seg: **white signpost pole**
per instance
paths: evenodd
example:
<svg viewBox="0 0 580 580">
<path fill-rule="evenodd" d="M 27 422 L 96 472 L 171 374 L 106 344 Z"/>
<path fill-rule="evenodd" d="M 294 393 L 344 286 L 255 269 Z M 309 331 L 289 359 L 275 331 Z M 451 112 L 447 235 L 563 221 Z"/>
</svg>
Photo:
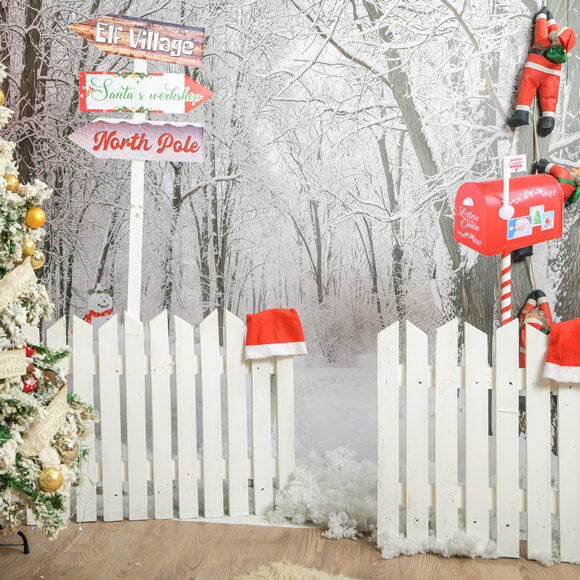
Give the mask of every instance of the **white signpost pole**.
<svg viewBox="0 0 580 580">
<path fill-rule="evenodd" d="M 131 169 L 130 209 L 129 232 L 127 312 L 140 321 L 141 297 L 142 269 L 143 225 L 144 197 L 144 160 L 131 160 Z M 147 73 L 147 59 L 134 59 L 134 73 Z M 145 121 L 147 117 L 146 113 L 133 113 L 133 120 Z"/>
</svg>

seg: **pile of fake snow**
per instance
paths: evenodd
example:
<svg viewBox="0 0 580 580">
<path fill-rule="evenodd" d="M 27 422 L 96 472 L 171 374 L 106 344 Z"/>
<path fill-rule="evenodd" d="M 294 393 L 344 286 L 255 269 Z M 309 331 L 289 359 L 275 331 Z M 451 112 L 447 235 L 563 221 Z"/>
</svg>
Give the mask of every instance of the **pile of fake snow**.
<svg viewBox="0 0 580 580">
<path fill-rule="evenodd" d="M 299 525 L 308 522 L 327 528 L 325 535 L 330 538 L 354 538 L 363 533 L 374 533 L 376 529 L 377 500 L 376 496 L 377 466 L 368 460 L 357 462 L 355 453 L 344 448 L 339 448 L 320 457 L 312 453 L 308 457 L 298 460 L 296 469 L 287 487 L 278 494 L 274 511 L 270 515 L 271 523 L 281 523 L 285 518 Z"/>
<path fill-rule="evenodd" d="M 331 539 L 350 538 L 354 539 L 368 533 L 381 551 L 383 558 L 389 559 L 401 555 L 432 553 L 447 557 L 469 557 L 498 558 L 495 542 L 491 540 L 484 546 L 479 545 L 476 538 L 460 530 L 446 541 L 438 541 L 434 536 L 432 527 L 428 539 L 417 540 L 386 533 L 377 538 L 376 532 L 377 494 L 377 465 L 368 460 L 358 461 L 354 452 L 342 447 L 319 456 L 313 453 L 307 457 L 298 460 L 296 469 L 286 488 L 278 493 L 274 509 L 269 515 L 270 521 L 275 524 L 288 520 L 297 525 L 312 523 L 327 530 L 323 534 Z M 545 565 L 550 565 L 557 561 L 557 554 L 546 554 L 535 558 Z M 401 521 L 404 521 L 404 508 L 401 508 Z"/>
</svg>

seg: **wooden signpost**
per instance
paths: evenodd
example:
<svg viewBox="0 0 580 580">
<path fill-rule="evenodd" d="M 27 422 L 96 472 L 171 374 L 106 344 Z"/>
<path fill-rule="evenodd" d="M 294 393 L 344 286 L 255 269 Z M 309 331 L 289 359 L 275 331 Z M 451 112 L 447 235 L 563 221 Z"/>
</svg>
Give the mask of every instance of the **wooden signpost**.
<svg viewBox="0 0 580 580">
<path fill-rule="evenodd" d="M 81 71 L 80 76 L 80 110 L 86 112 L 139 112 L 162 113 L 187 113 L 204 102 L 211 97 L 213 93 L 184 74 L 171 74 L 155 73 L 144 75 L 139 75 L 134 73 L 96 72 Z"/>
<path fill-rule="evenodd" d="M 72 30 L 105 52 L 135 58 L 172 63 L 197 67 L 201 67 L 204 46 L 205 32 L 204 28 L 197 28 L 146 20 L 118 15 L 106 15 L 69 26 Z"/>
<path fill-rule="evenodd" d="M 127 313 L 140 320 L 144 189 L 144 161 L 150 157 L 136 155 L 160 149 L 155 159 L 160 160 L 159 155 L 188 157 L 187 161 L 201 161 L 203 153 L 203 128 L 190 124 L 187 136 L 183 127 L 178 128 L 176 124 L 169 124 L 171 128 L 160 135 L 158 124 L 149 123 L 143 137 L 139 135 L 139 127 L 143 128 L 147 110 L 152 107 L 143 104 L 136 106 L 133 116 L 133 124 L 120 121 L 116 126 L 117 133 L 113 136 L 111 121 L 100 120 L 101 123 L 108 123 L 109 134 L 102 136 L 103 144 L 117 158 L 131 159 L 131 179 Z M 205 35 L 205 29 L 152 21 L 118 15 L 108 15 L 87 20 L 69 27 L 75 32 L 105 52 L 134 58 L 133 79 L 144 79 L 150 77 L 147 70 L 147 60 L 152 60 L 201 68 Z M 85 148 L 93 147 L 92 153 L 97 154 L 94 132 L 90 144 L 90 129 L 87 138 L 83 133 L 86 127 L 72 134 L 83 143 Z M 211 97 L 213 93 L 196 84 L 193 90 L 206 97 L 190 103 L 192 108 Z M 170 97 L 163 100 L 165 104 L 180 93 L 164 89 L 163 94 Z M 184 87 L 192 87 L 181 75 L 184 79 Z M 90 102 L 85 90 L 85 104 Z M 162 134 L 166 135 L 165 140 L 159 141 Z M 183 112 L 189 111 L 183 103 Z M 129 133 L 120 134 L 121 129 Z M 128 157 L 120 157 L 121 152 Z"/>
<path fill-rule="evenodd" d="M 98 158 L 113 159 L 191 162 L 201 162 L 203 155 L 203 139 L 204 131 L 202 126 L 190 123 L 144 122 L 133 120 L 109 119 L 96 119 L 68 136 L 75 143 Z"/>
</svg>

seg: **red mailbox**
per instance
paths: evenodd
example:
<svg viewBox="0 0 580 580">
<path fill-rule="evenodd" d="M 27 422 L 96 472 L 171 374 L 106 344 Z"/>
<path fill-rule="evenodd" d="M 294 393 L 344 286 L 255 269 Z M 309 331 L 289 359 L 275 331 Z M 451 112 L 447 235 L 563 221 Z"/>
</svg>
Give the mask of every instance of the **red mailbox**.
<svg viewBox="0 0 580 580">
<path fill-rule="evenodd" d="M 498 213 L 503 204 L 503 180 L 464 183 L 457 192 L 455 202 L 455 212 L 454 235 L 456 241 L 486 256 L 492 256 L 549 240 L 561 238 L 562 234 L 563 192 L 558 182 L 551 175 L 539 174 L 509 179 L 509 203 L 513 208 L 513 215 L 508 219 L 502 219 Z"/>
</svg>

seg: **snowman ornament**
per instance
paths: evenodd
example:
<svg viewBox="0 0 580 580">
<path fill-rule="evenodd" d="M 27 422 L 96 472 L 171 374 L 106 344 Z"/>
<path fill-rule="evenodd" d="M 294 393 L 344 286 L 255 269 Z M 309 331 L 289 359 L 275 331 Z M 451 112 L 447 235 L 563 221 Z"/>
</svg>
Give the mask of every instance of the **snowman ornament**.
<svg viewBox="0 0 580 580">
<path fill-rule="evenodd" d="M 88 307 L 88 312 L 84 315 L 83 320 L 88 323 L 96 327 L 100 326 L 112 316 L 113 312 L 113 303 L 112 288 L 103 288 L 98 286 L 93 290 L 89 290 Z"/>
</svg>

